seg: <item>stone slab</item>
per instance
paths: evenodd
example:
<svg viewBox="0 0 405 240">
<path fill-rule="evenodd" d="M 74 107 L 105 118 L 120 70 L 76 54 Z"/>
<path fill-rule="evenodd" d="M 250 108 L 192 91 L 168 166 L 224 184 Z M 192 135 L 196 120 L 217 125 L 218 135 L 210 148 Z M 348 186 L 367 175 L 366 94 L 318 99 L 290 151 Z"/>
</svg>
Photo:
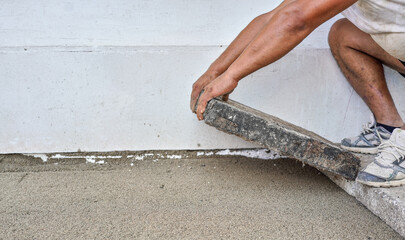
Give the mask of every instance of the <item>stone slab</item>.
<svg viewBox="0 0 405 240">
<path fill-rule="evenodd" d="M 327 171 L 345 177 L 343 178 L 354 179 L 357 175 L 358 170 L 360 166 L 360 161 L 358 157 L 342 149 L 338 146 L 314 133 L 270 115 L 256 110 L 231 100 L 225 102 L 218 99 L 213 99 L 208 104 L 204 116 L 205 123 L 227 133 L 235 135 L 247 140 L 261 145 L 269 149 L 274 150 L 285 156 L 292 157 L 318 169 Z"/>
</svg>

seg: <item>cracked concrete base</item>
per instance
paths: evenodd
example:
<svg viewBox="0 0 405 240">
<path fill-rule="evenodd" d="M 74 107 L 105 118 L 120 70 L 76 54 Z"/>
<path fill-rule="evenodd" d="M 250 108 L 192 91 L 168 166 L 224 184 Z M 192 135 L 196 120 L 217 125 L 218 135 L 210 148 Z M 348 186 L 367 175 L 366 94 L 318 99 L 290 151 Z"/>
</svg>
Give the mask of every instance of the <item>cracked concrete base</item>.
<svg viewBox="0 0 405 240">
<path fill-rule="evenodd" d="M 337 145 L 329 141 L 314 133 L 273 116 L 259 111 L 234 101 L 230 100 L 225 102 L 219 99 L 212 99 L 208 104 L 204 114 L 204 119 L 205 123 L 216 128 L 221 131 L 228 133 L 278 152 L 282 155 L 294 158 L 303 162 L 320 170 L 325 170 L 345 177 L 349 179 L 355 179 L 360 165 L 360 160 L 350 152 L 342 149 Z"/>
</svg>

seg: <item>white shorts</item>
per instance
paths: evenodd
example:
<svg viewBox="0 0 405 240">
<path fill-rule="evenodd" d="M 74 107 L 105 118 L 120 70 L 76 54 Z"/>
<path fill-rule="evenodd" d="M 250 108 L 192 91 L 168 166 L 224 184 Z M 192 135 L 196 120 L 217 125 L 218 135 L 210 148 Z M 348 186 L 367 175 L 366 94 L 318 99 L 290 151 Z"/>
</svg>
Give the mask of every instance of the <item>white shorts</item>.
<svg viewBox="0 0 405 240">
<path fill-rule="evenodd" d="M 374 41 L 380 46 L 387 52 L 398 59 L 402 61 L 405 61 L 405 33 L 380 33 L 378 34 L 370 34 Z"/>
</svg>

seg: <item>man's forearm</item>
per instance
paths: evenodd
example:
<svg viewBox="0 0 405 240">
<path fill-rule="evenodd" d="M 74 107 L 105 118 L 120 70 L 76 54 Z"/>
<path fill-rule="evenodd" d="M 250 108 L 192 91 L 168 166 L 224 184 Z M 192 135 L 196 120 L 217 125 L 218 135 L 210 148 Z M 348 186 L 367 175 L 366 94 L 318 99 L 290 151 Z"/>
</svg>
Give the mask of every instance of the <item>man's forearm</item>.
<svg viewBox="0 0 405 240">
<path fill-rule="evenodd" d="M 264 14 L 257 17 L 244 29 L 241 32 L 227 48 L 210 66 L 208 71 L 215 73 L 217 76 L 221 74 L 227 70 L 230 65 L 234 62 L 248 45 L 256 36 L 263 28 L 267 23 L 273 14 L 272 11 L 268 13 Z"/>
<path fill-rule="evenodd" d="M 234 79 L 239 80 L 251 73 L 278 60 L 290 51 L 302 41 L 306 36 L 310 34 L 313 29 L 297 16 L 292 14 L 286 14 L 281 12 L 274 15 L 271 19 L 261 31 L 249 44 L 237 59 L 228 67 L 227 72 Z"/>
<path fill-rule="evenodd" d="M 193 86 L 190 104 L 191 109 L 196 112 L 199 120 L 203 120 L 203 114 L 208 102 L 213 98 L 220 96 L 225 96 L 234 90 L 237 86 L 239 80 L 251 73 L 265 66 L 274 62 L 286 54 L 296 46 L 318 26 L 356 2 L 358 0 L 292 0 L 288 2 L 283 2 L 284 6 L 280 8 L 275 12 L 273 11 L 271 16 L 267 23 L 253 39 L 248 44 L 238 57 L 236 53 L 243 48 L 233 47 L 216 61 L 216 67 L 221 66 L 219 69 L 224 70 L 231 59 L 237 57 L 235 61 L 219 76 L 212 80 L 209 78 L 200 78 Z M 220 65 L 221 60 L 225 61 L 226 65 Z M 201 95 L 200 93 L 203 88 L 205 90 Z M 200 97 L 197 103 L 198 94 Z M 247 40 L 242 42 L 246 44 Z"/>
<path fill-rule="evenodd" d="M 275 13 L 268 22 L 249 44 L 240 55 L 228 68 L 225 74 L 229 77 L 238 81 L 249 74 L 278 60 L 294 48 L 318 26 L 352 4 L 356 0 L 347 0 L 340 2 L 337 0 L 308 0 L 310 1 L 297 0 L 290 3 Z"/>
<path fill-rule="evenodd" d="M 236 60 L 253 39 L 255 39 L 257 36 L 269 22 L 273 15 L 292 0 L 286 0 L 273 10 L 267 13 L 261 15 L 252 20 L 245 29 L 243 29 L 240 33 L 220 56 L 211 64 L 208 70 L 211 73 L 218 76 L 227 70 L 230 65 Z"/>
</svg>

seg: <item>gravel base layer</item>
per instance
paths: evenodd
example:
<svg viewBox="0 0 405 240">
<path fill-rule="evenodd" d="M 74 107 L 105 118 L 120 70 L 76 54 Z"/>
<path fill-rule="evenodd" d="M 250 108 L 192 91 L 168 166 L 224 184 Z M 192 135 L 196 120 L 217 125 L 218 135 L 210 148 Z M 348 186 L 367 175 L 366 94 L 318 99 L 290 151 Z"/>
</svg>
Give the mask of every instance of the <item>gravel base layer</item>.
<svg viewBox="0 0 405 240">
<path fill-rule="evenodd" d="M 49 164 L 35 163 L 23 156 L 5 156 L 0 162 L 0 239 L 262 239 L 403 239 L 398 234 L 355 199 L 346 193 L 316 169 L 290 159 L 261 160 L 237 156 L 220 156 L 191 159 L 167 159 L 117 162 L 113 164 L 96 164 L 70 161 Z"/>
</svg>

